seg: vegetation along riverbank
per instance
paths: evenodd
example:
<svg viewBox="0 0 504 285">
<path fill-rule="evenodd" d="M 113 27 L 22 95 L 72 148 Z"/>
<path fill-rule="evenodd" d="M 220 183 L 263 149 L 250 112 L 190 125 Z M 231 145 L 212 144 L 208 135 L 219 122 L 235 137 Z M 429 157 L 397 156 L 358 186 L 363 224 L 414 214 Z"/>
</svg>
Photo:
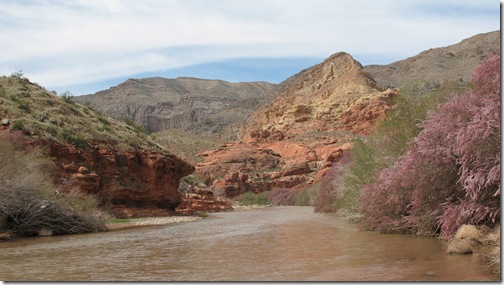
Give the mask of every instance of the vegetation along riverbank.
<svg viewBox="0 0 504 285">
<path fill-rule="evenodd" d="M 223 107 L 226 98 L 205 99 L 200 91 L 211 87 L 214 95 L 224 90 L 248 94 L 232 108 L 237 113 L 245 101 L 250 108 L 245 119 L 240 116 L 240 127 L 229 131 L 227 124 L 215 129 L 215 137 L 236 138 L 236 142 L 188 145 L 184 151 L 167 143 L 184 140 L 181 134 L 191 131 L 190 120 L 210 125 L 212 121 L 206 115 L 217 112 L 205 108 L 187 113 L 183 106 L 196 106 L 192 99 L 180 106 L 181 116 L 158 118 L 156 128 L 185 125 L 183 132 L 163 130 L 162 135 L 178 137 L 157 139 L 155 133 L 149 132 L 142 114 L 134 114 L 135 118 L 113 118 L 96 110 L 90 102 L 76 103 L 69 93 L 58 95 L 30 81 L 20 73 L 0 77 L 0 240 L 21 237 L 78 234 L 199 220 L 208 212 L 242 210 L 284 205 L 313 206 L 316 212 L 344 214 L 365 231 L 435 237 L 446 241 L 446 254 L 479 254 L 492 271 L 500 274 L 501 172 L 501 117 L 500 52 L 484 53 L 482 48 L 469 48 L 460 54 L 456 52 L 473 43 L 496 38 L 494 31 L 452 48 L 429 50 L 411 62 L 424 62 L 426 56 L 452 60 L 458 56 L 480 59 L 470 78 L 448 78 L 432 82 L 417 81 L 399 86 L 389 85 L 380 66 L 364 67 L 349 54 L 340 52 L 278 84 L 235 85 L 188 78 L 177 80 L 129 80 L 116 88 L 88 97 L 93 102 L 105 102 L 104 96 L 131 94 L 129 88 L 142 91 L 172 83 L 174 100 L 189 92 L 203 105 L 210 104 L 232 113 Z M 174 109 L 173 102 L 155 102 L 159 114 Z M 195 126 L 191 137 L 206 138 L 209 129 Z M 389 73 L 410 61 L 383 68 Z M 397 84 L 406 81 L 401 78 L 388 78 Z M 260 100 L 252 97 L 260 89 Z M 184 152 L 192 161 L 183 160 Z M 382 79 L 376 82 L 372 74 Z M 228 118 L 222 114 L 218 121 Z"/>
</svg>

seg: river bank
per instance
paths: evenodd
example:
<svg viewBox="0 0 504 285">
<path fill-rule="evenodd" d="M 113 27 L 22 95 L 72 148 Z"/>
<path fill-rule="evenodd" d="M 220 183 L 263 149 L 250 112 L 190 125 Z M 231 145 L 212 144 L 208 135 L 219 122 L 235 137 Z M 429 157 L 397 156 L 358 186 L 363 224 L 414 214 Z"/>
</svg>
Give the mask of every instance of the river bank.
<svg viewBox="0 0 504 285">
<path fill-rule="evenodd" d="M 124 219 L 114 220 L 106 223 L 106 227 L 110 230 L 115 230 L 134 227 L 148 226 L 159 225 L 164 225 L 177 223 L 197 221 L 203 218 L 202 216 L 169 216 L 167 217 L 150 217 L 146 218 Z M 242 205 L 236 204 L 232 206 L 234 211 L 243 211 L 256 210 L 271 207 L 271 205 Z"/>
<path fill-rule="evenodd" d="M 144 226 L 163 225 L 178 223 L 196 221 L 202 219 L 202 217 L 196 216 L 169 216 L 167 217 L 156 217 L 142 218 L 122 220 L 115 221 L 106 223 L 107 228 L 111 230 L 115 230 L 127 228 Z"/>
</svg>

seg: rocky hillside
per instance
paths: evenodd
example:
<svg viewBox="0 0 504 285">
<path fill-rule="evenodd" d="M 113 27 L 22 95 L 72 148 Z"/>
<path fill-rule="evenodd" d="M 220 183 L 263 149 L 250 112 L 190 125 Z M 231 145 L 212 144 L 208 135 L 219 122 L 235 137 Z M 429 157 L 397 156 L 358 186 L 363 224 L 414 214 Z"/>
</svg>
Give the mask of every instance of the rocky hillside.
<svg viewBox="0 0 504 285">
<path fill-rule="evenodd" d="M 118 85 L 91 95 L 79 96 L 75 98 L 76 102 L 89 105 L 121 121 L 130 120 L 135 124 L 143 127 L 150 132 L 156 132 L 175 128 L 192 131 L 197 134 L 208 136 L 220 135 L 226 127 L 234 124 L 238 125 L 259 106 L 268 101 L 267 95 L 274 85 L 266 82 L 232 83 L 219 80 L 207 80 L 183 77 L 173 79 L 157 78 L 130 79 Z"/>
<path fill-rule="evenodd" d="M 390 106 L 393 97 L 398 94 L 397 90 L 385 90 L 363 69 L 362 65 L 346 53 L 337 53 L 317 65 L 302 71 L 281 83 L 276 91 L 274 100 L 257 110 L 242 127 L 242 141 L 238 143 L 228 143 L 215 150 L 202 153 L 203 162 L 196 165 L 197 173 L 205 179 L 217 193 L 232 197 L 246 191 L 259 192 L 276 188 L 288 188 L 312 183 L 320 178 L 329 167 L 340 160 L 344 152 L 350 148 L 349 142 L 356 135 L 365 135 L 373 129 L 376 120 L 385 116 L 386 111 Z"/>
<path fill-rule="evenodd" d="M 434 48 L 424 51 L 417 55 L 388 65 L 371 65 L 364 67 L 378 83 L 384 86 L 392 86 L 400 88 L 415 84 L 421 84 L 432 85 L 446 80 L 451 81 L 461 80 L 467 82 L 470 80 L 472 70 L 482 62 L 487 57 L 490 52 L 500 50 L 500 31 L 479 34 L 464 40 L 459 43 L 445 47 Z"/>
<path fill-rule="evenodd" d="M 223 144 L 217 149 L 199 154 L 204 160 L 196 165 L 196 173 L 200 176 L 219 194 L 232 197 L 246 191 L 259 192 L 272 189 L 302 187 L 321 179 L 334 164 L 338 162 L 351 147 L 351 140 L 356 136 L 369 134 L 373 129 L 377 120 L 385 118 L 387 110 L 392 107 L 392 99 L 399 94 L 399 89 L 383 87 L 388 86 L 409 87 L 416 86 L 425 91 L 435 89 L 444 81 L 457 81 L 463 84 L 469 80 L 471 71 L 485 59 L 493 50 L 497 50 L 501 44 L 499 31 L 475 36 L 453 46 L 428 50 L 414 57 L 385 66 L 363 66 L 346 53 L 336 53 L 321 63 L 305 70 L 289 78 L 277 86 L 271 95 L 274 99 L 257 110 L 245 123 L 240 130 L 241 142 Z"/>
<path fill-rule="evenodd" d="M 242 135 L 244 141 L 262 141 L 267 140 L 272 136 L 279 136 L 287 139 L 302 142 L 302 141 L 323 140 L 326 133 L 344 129 L 358 133 L 366 134 L 369 130 L 365 128 L 360 128 L 356 125 L 364 122 L 346 119 L 346 112 L 357 104 L 368 106 L 370 102 L 377 98 L 385 100 L 392 92 L 383 93 L 384 89 L 364 70 L 361 64 L 353 59 L 349 54 L 340 52 L 333 55 L 321 63 L 303 71 L 281 83 L 279 90 L 275 95 L 275 100 L 259 109 L 243 126 Z"/>
<path fill-rule="evenodd" d="M 194 171 L 194 167 L 169 152 L 150 137 L 136 128 L 127 125 L 88 107 L 73 102 L 71 97 L 61 97 L 49 92 L 40 86 L 17 74 L 9 77 L 0 76 L 0 117 L 1 121 L 0 132 L 18 133 L 26 144 L 36 147 L 42 147 L 46 155 L 51 157 L 55 164 L 46 170 L 55 183 L 60 184 L 76 185 L 84 192 L 96 195 L 103 200 L 111 203 L 112 209 L 117 216 L 136 216 L 169 215 L 182 201 L 178 188 L 180 179 Z"/>
</svg>

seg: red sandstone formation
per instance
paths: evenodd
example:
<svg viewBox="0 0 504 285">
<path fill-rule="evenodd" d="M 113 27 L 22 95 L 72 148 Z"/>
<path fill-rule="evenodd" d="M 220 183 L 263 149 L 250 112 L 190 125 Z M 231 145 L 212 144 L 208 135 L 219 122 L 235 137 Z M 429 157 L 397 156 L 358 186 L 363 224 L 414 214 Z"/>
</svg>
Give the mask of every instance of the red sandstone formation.
<svg viewBox="0 0 504 285">
<path fill-rule="evenodd" d="M 182 197 L 182 201 L 176 209 L 177 213 L 188 214 L 193 214 L 198 211 L 205 212 L 218 212 L 233 211 L 233 207 L 231 203 L 227 200 L 223 198 L 214 196 L 213 192 L 209 190 L 201 189 L 196 187 L 189 193 L 185 193 Z"/>
<path fill-rule="evenodd" d="M 209 185 L 216 195 L 223 195 L 227 197 L 234 197 L 244 192 L 259 192 L 281 188 L 303 187 L 319 180 L 324 176 L 328 168 L 340 160 L 343 155 L 351 146 L 350 141 L 356 135 L 367 135 L 374 129 L 376 120 L 385 118 L 386 112 L 392 104 L 392 98 L 398 94 L 398 90 L 383 90 L 363 69 L 361 65 L 346 53 L 337 53 L 318 65 L 303 71 L 280 84 L 274 100 L 253 114 L 242 129 L 242 142 L 226 144 L 219 149 L 206 152 L 200 155 L 205 161 L 196 165 L 196 172 Z"/>
<path fill-rule="evenodd" d="M 178 191 L 179 179 L 195 171 L 193 166 L 175 156 L 159 152 L 143 150 L 129 151 L 94 147 L 83 151 L 71 145 L 50 144 L 50 155 L 55 158 L 57 169 L 56 180 L 65 180 L 69 179 L 77 183 L 84 192 L 94 194 L 110 202 L 115 215 L 122 218 L 154 216 L 167 216 L 183 201 Z"/>
</svg>

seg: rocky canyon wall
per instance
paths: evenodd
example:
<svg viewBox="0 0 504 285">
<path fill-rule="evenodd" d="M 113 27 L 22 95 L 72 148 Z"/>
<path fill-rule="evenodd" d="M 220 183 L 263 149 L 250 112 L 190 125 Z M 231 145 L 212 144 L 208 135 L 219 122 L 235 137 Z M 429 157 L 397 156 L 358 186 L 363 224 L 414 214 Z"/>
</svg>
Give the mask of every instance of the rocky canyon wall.
<svg viewBox="0 0 504 285">
<path fill-rule="evenodd" d="M 56 181 L 68 181 L 76 183 L 86 193 L 97 195 L 103 200 L 108 200 L 115 215 L 122 218 L 156 216 L 166 216 L 173 212 L 183 199 L 178 192 L 179 180 L 195 171 L 193 166 L 175 156 L 160 152 L 145 150 L 126 150 L 92 147 L 86 150 L 79 149 L 69 144 L 49 144 L 49 155 L 54 158 L 57 167 L 54 176 Z"/>
</svg>

